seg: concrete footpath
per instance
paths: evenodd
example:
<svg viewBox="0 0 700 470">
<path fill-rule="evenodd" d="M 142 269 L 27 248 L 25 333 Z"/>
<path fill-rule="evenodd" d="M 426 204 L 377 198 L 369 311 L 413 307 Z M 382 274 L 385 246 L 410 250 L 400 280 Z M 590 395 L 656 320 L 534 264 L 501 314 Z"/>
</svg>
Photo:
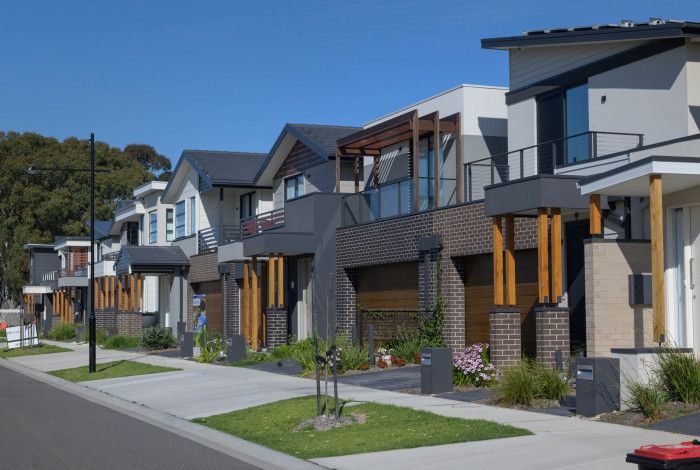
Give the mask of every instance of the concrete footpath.
<svg viewBox="0 0 700 470">
<path fill-rule="evenodd" d="M 533 432 L 532 436 L 318 459 L 313 460 L 325 467 L 343 469 L 392 468 L 400 469 L 451 468 L 457 467 L 515 469 L 561 469 L 576 468 L 597 469 L 634 468 L 624 462 L 626 453 L 641 445 L 651 443 L 676 443 L 693 437 L 592 421 L 574 417 L 563 417 L 488 406 L 427 396 L 420 396 L 339 384 L 341 398 L 383 403 L 429 411 L 440 415 L 473 419 L 484 419 L 528 429 Z M 139 405 L 139 409 L 170 415 L 191 426 L 186 420 L 254 406 L 292 397 L 313 394 L 316 386 L 312 380 L 241 368 L 217 366 L 158 356 L 112 351 L 98 351 L 98 362 L 126 359 L 184 369 L 177 372 L 86 382 L 74 386 L 101 392 L 117 399 Z M 22 357 L 9 360 L 14 364 L 41 371 L 86 365 L 87 345 L 70 345 L 74 352 Z"/>
</svg>

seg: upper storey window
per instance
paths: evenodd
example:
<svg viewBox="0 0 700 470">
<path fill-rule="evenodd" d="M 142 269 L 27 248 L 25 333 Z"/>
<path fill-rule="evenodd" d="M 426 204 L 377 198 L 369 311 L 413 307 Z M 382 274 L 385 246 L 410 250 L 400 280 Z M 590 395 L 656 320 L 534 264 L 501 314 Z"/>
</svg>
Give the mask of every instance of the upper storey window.
<svg viewBox="0 0 700 470">
<path fill-rule="evenodd" d="M 289 201 L 290 200 L 300 197 L 304 195 L 304 175 L 299 173 L 298 175 L 285 179 L 285 200 Z"/>
</svg>

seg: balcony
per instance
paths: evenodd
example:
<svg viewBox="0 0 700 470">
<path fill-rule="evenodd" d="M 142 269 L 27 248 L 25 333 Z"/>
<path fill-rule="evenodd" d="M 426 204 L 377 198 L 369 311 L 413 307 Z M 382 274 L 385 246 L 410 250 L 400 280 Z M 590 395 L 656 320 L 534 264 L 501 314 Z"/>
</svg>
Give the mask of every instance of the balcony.
<svg viewBox="0 0 700 470">
<path fill-rule="evenodd" d="M 484 199 L 485 187 L 501 183 L 514 181 L 538 175 L 562 174 L 574 168 L 584 167 L 586 163 L 595 163 L 596 160 L 630 151 L 643 146 L 643 134 L 631 133 L 589 131 L 564 138 L 545 142 L 520 149 L 469 162 L 464 164 L 464 202 L 471 202 Z M 601 171 L 602 167 L 591 172 L 596 173 Z"/>
<path fill-rule="evenodd" d="M 58 278 L 71 277 L 87 277 L 88 273 L 88 265 L 78 265 L 77 266 L 73 266 L 66 268 L 59 269 L 57 273 Z"/>
<path fill-rule="evenodd" d="M 284 208 L 281 208 L 246 218 L 241 221 L 241 233 L 243 239 L 257 235 L 264 232 L 264 231 L 281 227 L 285 225 L 285 212 Z"/>
<path fill-rule="evenodd" d="M 343 201 L 343 227 L 373 222 L 409 214 L 414 212 L 413 199 L 413 180 L 409 178 L 384 184 L 361 192 L 344 196 Z M 420 177 L 419 182 L 419 212 L 435 208 L 435 179 Z M 452 178 L 440 178 L 438 183 L 439 199 L 439 207 L 454 205 L 456 201 L 456 180 Z"/>
<path fill-rule="evenodd" d="M 197 234 L 197 254 L 205 254 L 217 252 L 219 246 L 241 241 L 241 226 L 237 225 L 224 225 L 222 226 L 215 226 L 201 230 Z"/>
<path fill-rule="evenodd" d="M 101 255 L 100 261 L 115 261 L 119 255 L 119 251 L 115 251 L 115 252 L 106 253 Z"/>
</svg>

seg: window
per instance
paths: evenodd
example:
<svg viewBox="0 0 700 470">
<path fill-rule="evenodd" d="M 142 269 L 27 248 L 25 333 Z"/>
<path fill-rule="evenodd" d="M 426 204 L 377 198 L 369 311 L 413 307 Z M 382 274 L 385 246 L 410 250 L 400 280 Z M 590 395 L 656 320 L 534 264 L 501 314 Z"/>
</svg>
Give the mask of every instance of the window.
<svg viewBox="0 0 700 470">
<path fill-rule="evenodd" d="M 157 244 L 157 213 L 158 212 L 154 211 L 149 214 L 149 244 Z"/>
<path fill-rule="evenodd" d="M 131 246 L 138 246 L 138 222 L 127 222 L 126 226 L 127 228 L 126 234 L 127 236 L 127 244 Z"/>
<path fill-rule="evenodd" d="M 181 238 L 185 236 L 186 225 L 185 216 L 185 200 L 178 202 L 175 206 L 175 219 L 176 223 L 175 228 L 175 238 Z"/>
<path fill-rule="evenodd" d="M 144 215 L 140 215 L 139 220 L 139 224 L 138 228 L 139 232 L 139 245 L 141 245 L 145 244 L 145 232 L 144 219 Z"/>
<path fill-rule="evenodd" d="M 255 215 L 255 193 L 251 192 L 240 196 L 240 219 L 251 217 Z"/>
<path fill-rule="evenodd" d="M 196 199 L 194 196 L 190 198 L 190 233 L 191 235 L 196 233 Z"/>
<path fill-rule="evenodd" d="M 173 209 L 166 209 L 166 241 L 172 241 L 174 238 L 174 232 L 173 213 Z"/>
<path fill-rule="evenodd" d="M 565 93 L 566 123 L 566 135 L 568 137 L 566 147 L 567 163 L 571 163 L 579 161 L 586 160 L 590 157 L 589 152 L 589 139 L 587 133 L 589 129 L 588 96 L 588 85 L 584 84 L 567 89 Z"/>
<path fill-rule="evenodd" d="M 304 178 L 303 173 L 295 176 L 285 179 L 285 200 L 291 200 L 300 197 L 304 195 Z"/>
</svg>

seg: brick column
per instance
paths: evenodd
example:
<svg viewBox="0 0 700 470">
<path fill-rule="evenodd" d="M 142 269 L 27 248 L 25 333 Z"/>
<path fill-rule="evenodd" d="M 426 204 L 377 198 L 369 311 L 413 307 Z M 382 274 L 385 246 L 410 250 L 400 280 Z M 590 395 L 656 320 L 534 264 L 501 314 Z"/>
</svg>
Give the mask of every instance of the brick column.
<svg viewBox="0 0 700 470">
<path fill-rule="evenodd" d="M 266 311 L 266 323 L 267 349 L 270 350 L 274 349 L 280 345 L 287 344 L 288 336 L 288 328 L 287 324 L 288 320 L 286 308 L 268 308 Z"/>
<path fill-rule="evenodd" d="M 336 325 L 338 333 L 350 335 L 351 331 L 351 325 L 354 325 L 356 320 L 356 272 L 351 269 L 337 268 L 336 273 Z"/>
<path fill-rule="evenodd" d="M 233 273 L 228 273 L 223 275 L 224 277 L 224 328 L 227 339 L 228 338 L 239 334 L 240 330 L 240 282 L 235 277 Z"/>
<path fill-rule="evenodd" d="M 502 368 L 510 366 L 518 362 L 522 358 L 521 335 L 521 313 L 519 308 L 499 307 L 492 307 L 489 312 L 490 348 L 490 358 L 492 363 L 498 368 Z"/>
<path fill-rule="evenodd" d="M 538 362 L 554 366 L 555 364 L 555 354 L 558 349 L 562 352 L 562 360 L 565 365 L 570 353 L 569 311 L 568 308 L 542 306 L 535 309 L 536 321 L 536 353 Z"/>
</svg>

